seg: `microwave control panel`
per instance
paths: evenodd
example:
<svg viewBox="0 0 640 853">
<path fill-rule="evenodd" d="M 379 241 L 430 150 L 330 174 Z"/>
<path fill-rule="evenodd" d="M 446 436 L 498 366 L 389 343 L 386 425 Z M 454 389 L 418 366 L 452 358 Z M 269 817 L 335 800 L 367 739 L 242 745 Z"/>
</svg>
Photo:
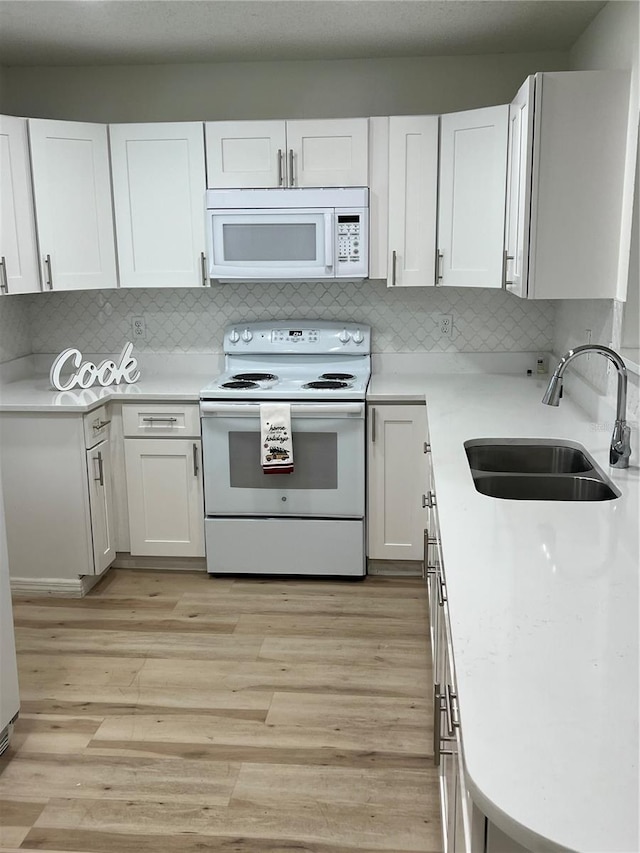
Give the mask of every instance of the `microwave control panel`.
<svg viewBox="0 0 640 853">
<path fill-rule="evenodd" d="M 337 219 L 338 243 L 338 259 L 340 263 L 356 263 L 360 261 L 361 243 L 361 217 L 357 214 L 338 214 Z"/>
<path fill-rule="evenodd" d="M 335 217 L 336 239 L 336 274 L 339 277 L 351 278 L 366 277 L 368 273 L 368 211 L 364 209 L 355 209 L 347 210 L 343 209 L 336 211 Z"/>
</svg>

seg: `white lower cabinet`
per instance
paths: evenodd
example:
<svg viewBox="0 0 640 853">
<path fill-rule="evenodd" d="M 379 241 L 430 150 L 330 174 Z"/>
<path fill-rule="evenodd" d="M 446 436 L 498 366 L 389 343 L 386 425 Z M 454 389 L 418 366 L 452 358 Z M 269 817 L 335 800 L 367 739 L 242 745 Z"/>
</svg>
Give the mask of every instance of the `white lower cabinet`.
<svg viewBox="0 0 640 853">
<path fill-rule="evenodd" d="M 368 501 L 367 518 L 368 558 L 380 560 L 422 560 L 422 545 L 426 516 L 424 489 L 427 433 L 425 406 L 412 404 L 382 404 L 368 405 Z"/>
<path fill-rule="evenodd" d="M 109 437 L 91 449 L 87 451 L 87 465 L 94 563 L 94 573 L 99 574 L 103 571 L 114 561 L 116 554 L 114 539 L 113 518 L 113 497 L 112 478 L 111 443 Z"/>
<path fill-rule="evenodd" d="M 125 459 L 130 541 L 130 551 L 133 556 L 204 557 L 204 513 L 202 475 L 202 458 L 197 405 L 141 406 L 123 405 L 123 414 Z"/>
<path fill-rule="evenodd" d="M 430 623 L 430 636 L 434 690 L 433 744 L 434 762 L 438 769 L 443 840 L 443 853 L 531 853 L 491 822 L 474 803 L 467 787 L 463 745 L 463 738 L 455 670 L 455 664 L 450 622 L 448 596 L 437 505 L 437 494 L 432 477 L 433 472 L 429 471 L 430 478 L 427 482 L 427 501 L 429 509 L 424 535 L 424 568 L 427 585 Z"/>
<path fill-rule="evenodd" d="M 70 413 L 4 413 L 0 421 L 0 458 L 2 469 L 10 573 L 12 580 L 24 580 L 31 585 L 46 581 L 49 588 L 64 591 L 79 590 L 78 577 L 102 574 L 115 558 L 110 429 L 107 407 L 102 406 L 85 415 Z"/>
</svg>

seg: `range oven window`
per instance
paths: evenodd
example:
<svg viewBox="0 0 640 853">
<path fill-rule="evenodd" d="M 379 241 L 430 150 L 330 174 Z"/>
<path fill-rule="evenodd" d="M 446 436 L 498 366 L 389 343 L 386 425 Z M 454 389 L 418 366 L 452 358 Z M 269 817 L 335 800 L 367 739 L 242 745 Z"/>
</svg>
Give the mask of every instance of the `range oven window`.
<svg viewBox="0 0 640 853">
<path fill-rule="evenodd" d="M 260 434 L 255 431 L 233 431 L 228 433 L 230 488 L 253 489 L 268 489 L 325 490 L 338 488 L 338 442 L 336 432 L 297 432 L 294 441 L 294 472 L 290 474 L 264 474 L 260 465 Z"/>
</svg>

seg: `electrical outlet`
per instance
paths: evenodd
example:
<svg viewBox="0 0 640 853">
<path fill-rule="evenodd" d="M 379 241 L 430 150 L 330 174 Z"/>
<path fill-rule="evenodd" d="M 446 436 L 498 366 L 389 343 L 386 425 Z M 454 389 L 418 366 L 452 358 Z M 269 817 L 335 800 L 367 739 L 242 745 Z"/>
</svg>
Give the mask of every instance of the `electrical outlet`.
<svg viewBox="0 0 640 853">
<path fill-rule="evenodd" d="M 441 336 L 451 337 L 453 329 L 453 314 L 440 314 L 436 316 L 437 323 Z"/>
<path fill-rule="evenodd" d="M 146 325 L 144 316 L 133 316 L 132 319 L 132 334 L 134 339 L 141 340 L 146 340 Z"/>
</svg>

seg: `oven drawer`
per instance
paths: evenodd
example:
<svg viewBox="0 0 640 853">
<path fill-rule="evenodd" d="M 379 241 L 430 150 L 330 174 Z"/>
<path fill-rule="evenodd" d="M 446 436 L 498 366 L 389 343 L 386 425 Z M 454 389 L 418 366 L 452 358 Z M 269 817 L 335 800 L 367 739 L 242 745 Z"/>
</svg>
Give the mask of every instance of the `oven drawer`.
<svg viewBox="0 0 640 853">
<path fill-rule="evenodd" d="M 195 404 L 170 404 L 166 405 L 154 404 L 124 404 L 122 410 L 124 437 L 165 437 L 196 438 L 200 437 L 199 405 Z"/>
<path fill-rule="evenodd" d="M 361 576 L 365 574 L 364 537 L 364 520 L 294 519 L 244 519 L 206 518 L 205 531 L 208 573 L 247 573 L 279 575 L 322 575 Z"/>
</svg>

